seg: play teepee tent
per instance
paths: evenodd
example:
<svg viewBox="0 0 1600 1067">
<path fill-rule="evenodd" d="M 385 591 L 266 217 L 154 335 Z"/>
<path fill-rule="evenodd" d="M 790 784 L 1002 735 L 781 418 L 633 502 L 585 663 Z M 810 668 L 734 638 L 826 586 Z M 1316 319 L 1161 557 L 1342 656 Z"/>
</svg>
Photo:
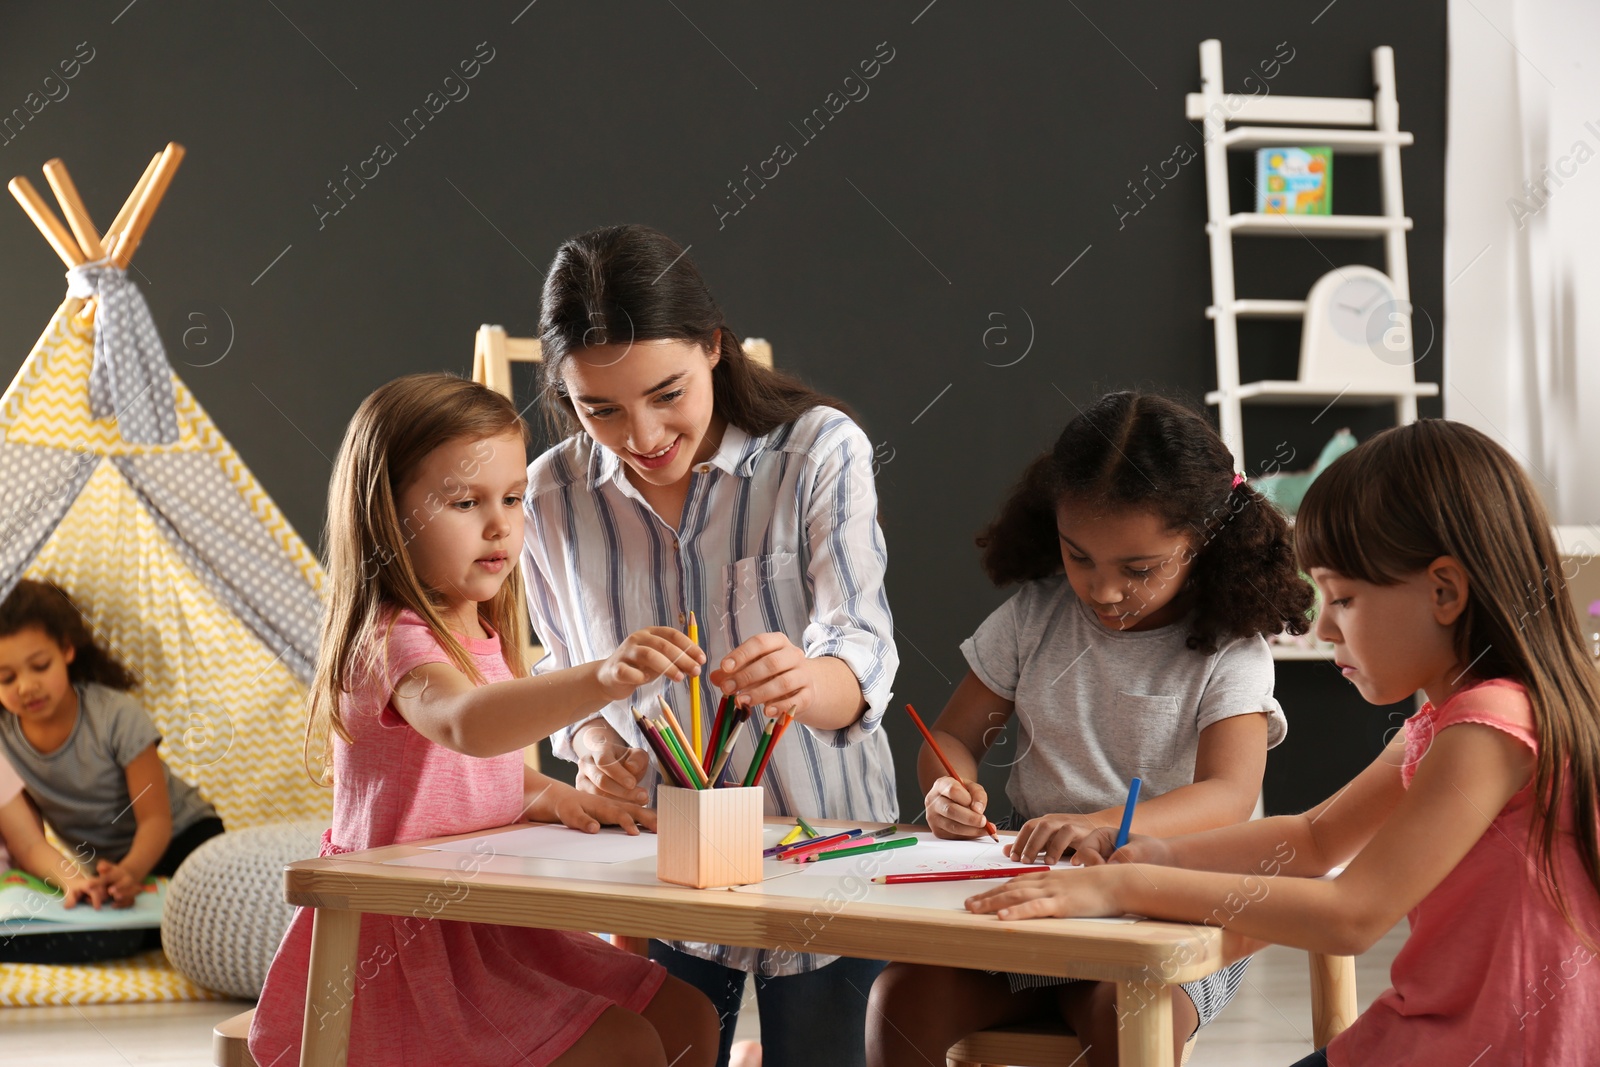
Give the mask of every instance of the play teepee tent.
<svg viewBox="0 0 1600 1067">
<path fill-rule="evenodd" d="M 163 735 L 162 755 L 173 771 L 201 788 L 230 828 L 329 816 L 330 792 L 312 784 L 302 766 L 303 698 L 314 668 L 323 578 L 316 560 L 168 364 L 144 298 L 126 274 L 128 262 L 183 155 L 182 147 L 171 144 L 154 159 L 103 238 L 97 234 L 65 169 L 56 159 L 43 168 L 69 222 L 70 232 L 25 179 L 13 179 L 11 189 L 68 267 L 68 294 L 0 400 L 0 598 L 22 577 L 53 581 L 74 597 L 100 639 L 142 678 L 138 696 Z"/>
</svg>

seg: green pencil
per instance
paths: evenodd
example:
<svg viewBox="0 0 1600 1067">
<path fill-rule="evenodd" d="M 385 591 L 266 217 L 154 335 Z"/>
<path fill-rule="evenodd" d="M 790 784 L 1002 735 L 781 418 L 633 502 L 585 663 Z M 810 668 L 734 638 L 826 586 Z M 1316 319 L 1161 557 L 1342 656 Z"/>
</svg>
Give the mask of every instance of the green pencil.
<svg viewBox="0 0 1600 1067">
<path fill-rule="evenodd" d="M 867 853 L 894 849 L 909 846 L 917 843 L 915 838 L 910 836 L 875 842 L 871 844 L 825 851 L 812 858 L 816 861 L 845 857 Z"/>
<path fill-rule="evenodd" d="M 769 719 L 766 728 L 763 732 L 757 747 L 753 755 L 742 784 L 746 787 L 751 787 L 760 768 L 763 756 L 772 741 L 775 720 Z"/>
<path fill-rule="evenodd" d="M 817 831 L 808 824 L 803 818 L 796 816 L 797 822 L 805 834 L 810 838 L 815 838 L 819 836 Z"/>
<path fill-rule="evenodd" d="M 702 780 L 701 775 L 695 772 L 699 769 L 692 766 L 692 762 L 683 749 L 674 731 L 669 728 L 659 728 L 658 732 L 679 763 L 687 779 L 698 789 L 702 789 L 707 786 L 701 784 Z"/>
</svg>

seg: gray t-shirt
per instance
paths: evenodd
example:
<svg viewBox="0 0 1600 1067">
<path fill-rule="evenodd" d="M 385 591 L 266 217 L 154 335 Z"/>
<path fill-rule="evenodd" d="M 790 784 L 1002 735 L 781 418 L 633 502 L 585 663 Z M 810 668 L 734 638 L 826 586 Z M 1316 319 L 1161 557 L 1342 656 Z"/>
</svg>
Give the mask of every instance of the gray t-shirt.
<svg viewBox="0 0 1600 1067">
<path fill-rule="evenodd" d="M 52 753 L 42 754 L 23 735 L 19 717 L 8 713 L 0 715 L 0 746 L 47 822 L 81 860 L 100 859 L 120 860 L 131 846 L 137 824 L 123 768 L 152 744 L 163 738 L 142 706 L 128 694 L 95 683 L 76 686 L 80 712 L 66 742 Z M 175 837 L 198 821 L 217 814 L 196 789 L 163 766 L 172 814 L 172 832 Z"/>
<path fill-rule="evenodd" d="M 1267 713 L 1269 749 L 1282 741 L 1288 724 L 1273 694 L 1274 666 L 1269 647 L 1261 636 L 1230 640 L 1211 656 L 1186 648 L 1190 619 L 1147 631 L 1116 631 L 1105 628 L 1075 595 L 1065 575 L 1025 583 L 960 646 L 974 674 L 995 694 L 1013 701 L 1020 726 L 1015 754 L 991 751 L 991 758 L 1012 762 L 1007 793 L 1017 813 L 1028 818 L 1050 813 L 1083 813 L 1124 805 L 1131 776 L 1142 777 L 1141 797 L 1154 797 L 1193 782 L 1199 734 L 1212 723 L 1240 714 Z"/>
</svg>

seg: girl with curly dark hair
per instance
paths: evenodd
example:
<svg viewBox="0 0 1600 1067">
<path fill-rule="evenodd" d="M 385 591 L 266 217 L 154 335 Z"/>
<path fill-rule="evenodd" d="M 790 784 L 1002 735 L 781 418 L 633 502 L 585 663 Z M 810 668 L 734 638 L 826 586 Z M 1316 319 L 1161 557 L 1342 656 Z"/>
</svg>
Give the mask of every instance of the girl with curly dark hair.
<svg viewBox="0 0 1600 1067">
<path fill-rule="evenodd" d="M 934 725 L 936 739 L 961 778 L 949 777 L 927 745 L 918 758 L 929 826 L 940 837 L 977 839 L 985 834 L 987 798 L 976 769 L 1013 714 L 1020 725 L 1007 791 L 1021 829 L 1005 852 L 1014 860 L 1055 864 L 1100 827 L 1119 825 L 1131 777 L 1143 780 L 1133 826 L 1151 836 L 1189 833 L 1246 820 L 1260 791 L 1267 750 L 1282 741 L 1287 725 L 1273 693 L 1274 669 L 1265 634 L 1306 632 L 1314 593 L 1297 570 L 1286 519 L 1235 473 L 1230 452 L 1202 415 L 1160 396 L 1121 392 L 1102 397 L 1068 425 L 1051 451 L 1032 462 L 995 520 L 978 538 L 986 571 L 996 584 L 1021 586 L 961 647 L 971 667 Z M 1062 1020 L 1081 1038 L 1090 1065 L 1117 1063 L 1116 984 L 892 963 L 873 987 L 869 1044 L 873 1064 L 935 1062 L 954 1041 L 972 1031 L 1051 1018 Z M 1171 998 L 1177 1051 L 1232 998 L 1247 961 L 1241 961 Z"/>
</svg>

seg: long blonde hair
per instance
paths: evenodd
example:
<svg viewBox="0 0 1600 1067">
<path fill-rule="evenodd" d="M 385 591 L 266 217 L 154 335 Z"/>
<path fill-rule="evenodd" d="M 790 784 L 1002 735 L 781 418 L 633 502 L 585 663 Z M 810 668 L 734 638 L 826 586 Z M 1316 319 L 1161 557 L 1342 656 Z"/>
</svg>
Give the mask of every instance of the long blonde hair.
<svg viewBox="0 0 1600 1067">
<path fill-rule="evenodd" d="M 1572 823 L 1579 856 L 1592 888 L 1600 891 L 1600 846 L 1597 842 L 1597 804 L 1600 800 L 1600 678 L 1581 633 L 1546 510 L 1526 474 L 1503 448 L 1472 427 L 1444 420 L 1426 420 L 1382 432 L 1332 464 L 1311 486 L 1296 519 L 1296 546 L 1303 568 L 1325 567 L 1352 579 L 1392 585 L 1446 554 L 1458 560 L 1468 575 L 1468 605 L 1456 625 L 1457 652 L 1477 679 L 1510 678 L 1528 690 L 1538 742 L 1531 841 L 1543 877 L 1566 921 L 1577 930 L 1558 872 L 1555 839 L 1560 830 L 1561 800 L 1570 784 L 1574 805 Z M 1594 931 L 1576 931 L 1587 940 Z"/>
<path fill-rule="evenodd" d="M 399 609 L 409 609 L 422 618 L 453 664 L 476 683 L 484 681 L 469 655 L 440 615 L 437 595 L 422 583 L 411 563 L 406 544 L 416 531 L 400 515 L 397 501 L 422 462 L 435 448 L 456 440 L 476 441 L 514 433 L 525 442 L 528 429 L 509 400 L 489 388 L 442 372 L 404 376 L 378 388 L 361 404 L 344 437 L 330 483 L 324 546 L 330 596 L 322 626 L 318 664 L 310 690 L 304 756 L 308 773 L 318 783 L 330 780 L 332 735 L 354 741 L 339 712 L 341 697 L 384 675 L 388 632 Z M 521 653 L 526 643 L 523 582 L 515 567 L 496 595 L 480 607 L 480 618 L 500 636 L 502 656 L 515 677 L 526 675 Z"/>
</svg>

